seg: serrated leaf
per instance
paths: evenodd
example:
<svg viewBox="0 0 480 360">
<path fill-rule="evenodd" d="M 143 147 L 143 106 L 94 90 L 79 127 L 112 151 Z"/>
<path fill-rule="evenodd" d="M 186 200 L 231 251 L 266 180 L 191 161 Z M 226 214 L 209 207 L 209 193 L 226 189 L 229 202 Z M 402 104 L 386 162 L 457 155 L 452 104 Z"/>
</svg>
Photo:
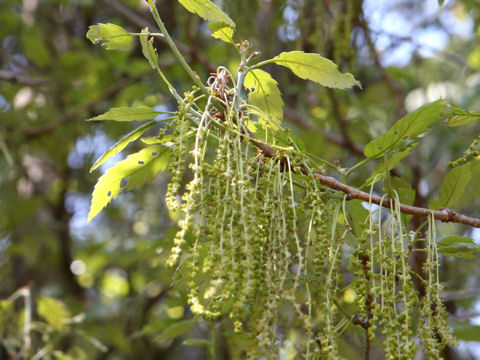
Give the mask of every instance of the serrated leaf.
<svg viewBox="0 0 480 360">
<path fill-rule="evenodd" d="M 442 208 L 448 208 L 454 205 L 458 199 L 462 196 L 464 192 L 466 187 L 470 181 L 472 177 L 470 164 L 463 166 L 458 166 L 449 171 L 445 177 L 442 183 L 440 190 L 440 196 L 438 200 L 432 200 L 429 204 L 429 208 L 436 210 Z"/>
<path fill-rule="evenodd" d="M 38 299 L 38 305 L 37 310 L 38 314 L 46 320 L 53 328 L 57 330 L 61 330 L 64 326 L 66 321 L 70 316 L 68 309 L 64 303 L 56 299 L 48 297 L 43 297 Z"/>
<path fill-rule="evenodd" d="M 211 36 L 218 39 L 222 40 L 228 43 L 234 44 L 233 37 L 234 33 L 234 29 L 228 25 L 222 22 L 213 22 L 208 24 L 209 28 L 211 32 Z"/>
<path fill-rule="evenodd" d="M 133 36 L 129 34 L 129 32 L 117 25 L 109 23 L 105 24 L 101 24 L 90 26 L 86 36 L 92 43 L 96 44 L 102 41 L 102 46 L 109 50 L 128 50 L 133 40 Z"/>
<path fill-rule="evenodd" d="M 88 119 L 88 121 L 106 120 L 123 121 L 137 121 L 150 120 L 154 118 L 161 113 L 147 106 L 139 106 L 135 107 L 124 107 L 112 108 L 107 112 L 101 115 Z"/>
<path fill-rule="evenodd" d="M 244 83 L 245 88 L 249 89 L 250 91 L 248 95 L 248 102 L 262 110 L 268 116 L 275 126 L 275 130 L 280 123 L 283 116 L 283 102 L 280 91 L 278 87 L 278 83 L 270 76 L 270 74 L 262 70 L 256 69 L 258 70 L 252 70 L 248 72 L 245 78 Z M 269 121 L 265 121 L 265 126 L 273 126 Z"/>
<path fill-rule="evenodd" d="M 332 88 L 345 89 L 350 88 L 356 85 L 361 88 L 360 82 L 356 80 L 352 74 L 348 73 L 342 73 L 337 69 L 337 65 L 330 60 L 325 58 L 318 54 L 312 53 L 306 53 L 302 51 L 294 51 L 290 52 L 283 52 L 271 60 L 276 64 L 287 67 L 298 77 L 316 82 L 324 86 Z"/>
<path fill-rule="evenodd" d="M 158 55 L 155 48 L 153 46 L 152 42 L 147 39 L 148 36 L 140 36 L 140 41 L 143 55 L 148 61 L 151 67 L 155 70 L 158 65 Z M 148 28 L 144 28 L 141 32 L 143 34 L 147 34 L 149 33 Z"/>
<path fill-rule="evenodd" d="M 364 150 L 365 156 L 369 158 L 377 158 L 381 156 L 387 151 L 413 149 L 421 137 L 429 130 L 429 126 L 442 117 L 442 112 L 446 105 L 443 99 L 438 101 L 425 105 L 413 112 L 405 116 L 394 124 L 384 135 L 377 139 L 370 141 L 366 146 Z"/>
<path fill-rule="evenodd" d="M 99 178 L 92 195 L 92 200 L 88 220 L 89 221 L 95 217 L 113 198 L 117 197 L 120 192 L 125 189 L 129 190 L 142 185 L 155 177 L 157 173 L 165 169 L 168 163 L 171 150 L 165 146 L 159 145 L 146 148 L 136 153 L 129 156 L 124 160 L 118 162 L 103 175 Z"/>
<path fill-rule="evenodd" d="M 218 8 L 215 4 L 208 0 L 179 0 L 180 3 L 189 11 L 198 15 L 204 19 L 213 22 L 219 22 L 224 23 L 233 28 L 236 26 L 234 22 L 223 11 Z"/>
<path fill-rule="evenodd" d="M 480 113 L 476 112 L 469 112 L 460 108 L 452 107 L 451 114 L 450 112 L 449 117 L 446 123 L 447 126 L 451 127 L 468 125 L 469 124 L 479 120 L 480 118 Z"/>
<path fill-rule="evenodd" d="M 137 128 L 123 137 L 102 155 L 97 159 L 90 169 L 90 173 L 97 168 L 107 160 L 107 159 L 123 150 L 130 142 L 134 141 L 140 137 L 144 132 L 156 124 L 156 121 L 151 121 Z"/>
<path fill-rule="evenodd" d="M 170 134 L 172 135 L 167 135 L 160 137 L 154 137 L 142 138 L 141 141 L 146 144 L 150 145 L 157 144 L 165 144 L 174 141 L 178 135 Z M 185 133 L 182 137 L 184 139 L 188 139 L 193 137 L 196 133 L 197 132 L 192 130 Z"/>
<path fill-rule="evenodd" d="M 167 326 L 163 331 L 161 335 L 156 339 L 160 340 L 165 340 L 175 338 L 184 334 L 188 332 L 192 328 L 195 323 L 195 320 L 191 319 L 193 320 L 187 320 L 179 321 Z"/>
<path fill-rule="evenodd" d="M 467 258 L 473 258 L 476 254 L 480 252 L 480 247 L 470 238 L 456 235 L 452 235 L 444 238 L 438 242 L 438 248 L 441 253 L 446 256 L 460 257 Z"/>
</svg>

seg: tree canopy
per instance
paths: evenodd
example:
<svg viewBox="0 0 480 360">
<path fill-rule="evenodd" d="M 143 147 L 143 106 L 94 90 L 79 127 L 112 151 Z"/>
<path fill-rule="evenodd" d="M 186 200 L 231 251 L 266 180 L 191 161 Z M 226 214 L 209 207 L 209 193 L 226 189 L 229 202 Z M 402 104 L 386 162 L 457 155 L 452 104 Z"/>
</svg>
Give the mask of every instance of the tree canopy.
<svg viewBox="0 0 480 360">
<path fill-rule="evenodd" d="M 319 359 L 469 359 L 479 356 L 480 325 L 478 321 L 480 226 L 479 154 L 480 84 L 480 6 L 476 0 L 424 1 L 279 0 L 259 1 L 159 0 L 5 1 L 0 2 L 0 185 L 0 358 L 57 359 L 240 359 L 244 358 Z"/>
</svg>

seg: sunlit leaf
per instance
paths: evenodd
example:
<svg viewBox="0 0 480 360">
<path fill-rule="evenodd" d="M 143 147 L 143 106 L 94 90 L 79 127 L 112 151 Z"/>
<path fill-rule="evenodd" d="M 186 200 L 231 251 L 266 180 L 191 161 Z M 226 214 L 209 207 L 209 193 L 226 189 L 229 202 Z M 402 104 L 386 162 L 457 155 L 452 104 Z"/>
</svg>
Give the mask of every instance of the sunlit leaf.
<svg viewBox="0 0 480 360">
<path fill-rule="evenodd" d="M 204 19 L 213 22 L 220 22 L 224 23 L 233 28 L 235 28 L 235 24 L 223 11 L 218 8 L 215 4 L 208 0 L 179 0 L 180 3 L 189 11 L 198 15 Z"/>
<path fill-rule="evenodd" d="M 462 196 L 464 192 L 466 187 L 470 181 L 472 177 L 471 170 L 471 166 L 468 164 L 464 166 L 458 166 L 449 171 L 445 177 L 442 183 L 440 190 L 440 196 L 438 200 L 432 200 L 429 204 L 429 208 L 433 209 L 448 208 L 454 205 L 458 199 Z"/>
<path fill-rule="evenodd" d="M 213 22 L 208 24 L 211 34 L 212 37 L 217 38 L 224 41 L 228 43 L 234 44 L 233 39 L 234 32 L 235 30 L 233 28 L 226 24 L 222 22 Z"/>
<path fill-rule="evenodd" d="M 438 248 L 441 253 L 446 256 L 460 257 L 467 258 L 473 258 L 476 254 L 480 252 L 480 247 L 470 238 L 456 235 L 452 235 L 444 238 L 438 242 Z"/>
<path fill-rule="evenodd" d="M 117 197 L 120 192 L 125 189 L 129 190 L 142 185 L 155 177 L 157 173 L 165 169 L 168 163 L 171 150 L 165 146 L 159 145 L 146 148 L 136 153 L 129 156 L 124 160 L 118 162 L 103 175 L 99 178 L 92 195 L 92 200 L 88 220 L 89 221 L 95 217 L 113 198 Z"/>
<path fill-rule="evenodd" d="M 71 316 L 65 304 L 62 302 L 56 299 L 48 297 L 42 297 L 38 299 L 38 305 L 37 310 L 38 314 L 46 320 L 51 326 L 57 330 L 61 330 L 65 324 L 65 320 Z"/>
<path fill-rule="evenodd" d="M 138 121 L 149 120 L 154 118 L 163 112 L 158 112 L 151 108 L 146 106 L 138 106 L 136 107 L 124 107 L 112 108 L 107 112 L 103 114 L 89 119 L 89 121 L 98 120 L 103 120 L 126 121 Z"/>
<path fill-rule="evenodd" d="M 271 60 L 276 64 L 288 67 L 298 77 L 316 82 L 326 87 L 344 89 L 350 88 L 356 85 L 357 86 L 361 87 L 360 82 L 356 80 L 352 74 L 339 72 L 336 65 L 330 60 L 325 58 L 318 54 L 312 53 L 306 53 L 302 51 L 294 51 L 290 52 L 283 52 Z"/>
<path fill-rule="evenodd" d="M 147 39 L 147 36 L 140 36 L 140 41 L 143 55 L 148 61 L 151 67 L 155 70 L 158 65 L 158 55 L 155 48 L 153 46 L 152 42 Z M 141 33 L 144 34 L 149 33 L 148 28 L 144 28 L 146 29 L 142 29 Z"/>
<path fill-rule="evenodd" d="M 123 150 L 129 143 L 137 139 L 147 130 L 156 124 L 158 124 L 154 121 L 150 121 L 134 130 L 123 137 L 102 155 L 97 159 L 90 169 L 90 173 L 97 168 L 107 160 L 107 159 Z"/>
<path fill-rule="evenodd" d="M 272 122 L 276 125 L 279 125 L 283 116 L 283 102 L 280 91 L 278 87 L 278 83 L 270 76 L 270 74 L 262 70 L 257 69 L 248 72 L 245 78 L 244 85 L 249 90 L 248 99 L 249 103 L 259 108 L 267 114 Z M 267 120 L 266 125 L 271 125 Z"/>
<path fill-rule="evenodd" d="M 438 101 L 425 105 L 397 121 L 392 128 L 386 132 L 383 136 L 368 143 L 364 150 L 364 154 L 369 158 L 377 158 L 381 156 L 387 151 L 397 150 L 402 151 L 408 149 L 412 149 L 423 135 L 429 130 L 429 126 L 442 117 L 442 112 L 446 105 L 443 99 Z"/>
<path fill-rule="evenodd" d="M 132 34 L 131 36 L 128 31 L 119 26 L 114 24 L 109 23 L 107 24 L 101 24 L 90 26 L 86 36 L 92 43 L 96 44 L 102 41 L 102 46 L 109 50 L 127 50 L 130 46 L 133 40 Z"/>
<path fill-rule="evenodd" d="M 451 127 L 468 125 L 469 124 L 479 120 L 480 118 L 480 113 L 476 112 L 469 112 L 465 110 L 459 108 L 453 107 L 448 119 L 446 123 L 447 126 Z"/>
</svg>

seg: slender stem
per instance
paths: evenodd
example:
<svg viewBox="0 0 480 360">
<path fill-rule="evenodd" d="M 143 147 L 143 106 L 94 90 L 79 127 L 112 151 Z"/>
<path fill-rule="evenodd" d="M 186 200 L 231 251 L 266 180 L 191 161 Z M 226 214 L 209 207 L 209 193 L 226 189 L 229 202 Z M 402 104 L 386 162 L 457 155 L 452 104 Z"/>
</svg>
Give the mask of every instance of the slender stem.
<svg viewBox="0 0 480 360">
<path fill-rule="evenodd" d="M 356 164 L 352 167 L 345 173 L 345 177 L 348 177 L 354 171 L 371 161 L 373 159 L 367 158 L 365 158 L 365 159 Z"/>
<path fill-rule="evenodd" d="M 148 0 L 149 5 L 153 16 L 157 24 L 164 36 L 169 46 L 173 52 L 175 56 L 189 76 L 193 82 L 206 96 L 210 95 L 206 88 L 188 64 L 183 56 L 178 49 L 173 40 L 169 34 L 163 22 L 160 17 L 156 7 L 152 0 Z"/>
</svg>

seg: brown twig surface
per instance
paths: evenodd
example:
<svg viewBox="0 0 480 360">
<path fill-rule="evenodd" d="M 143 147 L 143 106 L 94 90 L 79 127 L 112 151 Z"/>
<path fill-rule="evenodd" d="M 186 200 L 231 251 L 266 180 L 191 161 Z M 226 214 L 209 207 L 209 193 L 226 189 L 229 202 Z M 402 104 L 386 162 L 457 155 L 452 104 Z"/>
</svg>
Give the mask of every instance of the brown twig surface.
<svg viewBox="0 0 480 360">
<path fill-rule="evenodd" d="M 0 80 L 12 82 L 25 85 L 33 86 L 42 85 L 48 83 L 48 80 L 42 78 L 30 77 L 22 73 L 3 70 L 0 70 Z"/>
<path fill-rule="evenodd" d="M 395 202 L 390 199 L 382 199 L 380 196 L 372 195 L 345 184 L 334 178 L 317 172 L 315 172 L 313 176 L 323 184 L 333 189 L 338 190 L 346 194 L 346 199 L 349 200 L 358 199 L 388 208 L 396 206 Z M 474 227 L 480 228 L 480 219 L 475 218 L 460 214 L 451 209 L 447 209 L 433 210 L 425 208 L 401 204 L 399 204 L 400 211 L 403 213 L 426 217 L 430 215 L 433 215 L 435 219 L 445 222 L 449 222 L 465 224 Z M 276 157 L 276 152 L 272 147 L 265 143 L 259 140 L 252 140 L 251 142 L 260 149 L 265 156 L 270 157 Z M 301 172 L 305 175 L 310 174 L 304 167 Z M 255 135 L 249 132 L 249 137 L 255 139 Z"/>
</svg>

